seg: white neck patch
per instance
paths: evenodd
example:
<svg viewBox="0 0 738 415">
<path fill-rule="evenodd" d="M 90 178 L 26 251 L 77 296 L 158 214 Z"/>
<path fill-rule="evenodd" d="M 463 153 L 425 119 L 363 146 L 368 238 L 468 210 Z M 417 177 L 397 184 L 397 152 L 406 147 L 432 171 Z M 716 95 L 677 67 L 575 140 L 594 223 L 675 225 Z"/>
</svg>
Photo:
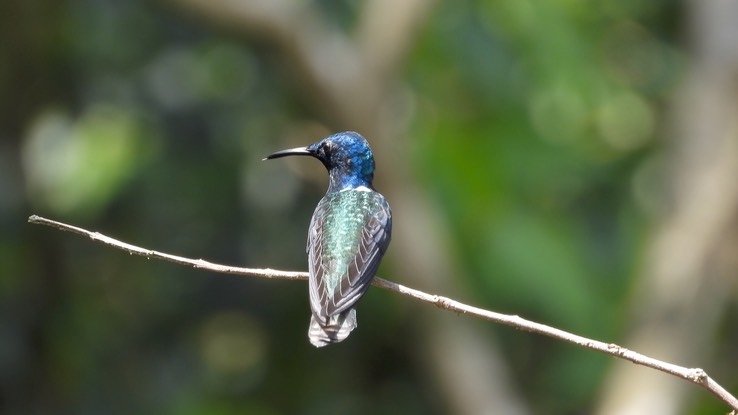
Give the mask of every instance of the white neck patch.
<svg viewBox="0 0 738 415">
<path fill-rule="evenodd" d="M 352 190 L 357 191 L 370 192 L 373 190 L 365 186 L 358 186 L 360 187 L 352 188 L 345 188 L 341 190 L 341 192 L 346 191 Z"/>
</svg>

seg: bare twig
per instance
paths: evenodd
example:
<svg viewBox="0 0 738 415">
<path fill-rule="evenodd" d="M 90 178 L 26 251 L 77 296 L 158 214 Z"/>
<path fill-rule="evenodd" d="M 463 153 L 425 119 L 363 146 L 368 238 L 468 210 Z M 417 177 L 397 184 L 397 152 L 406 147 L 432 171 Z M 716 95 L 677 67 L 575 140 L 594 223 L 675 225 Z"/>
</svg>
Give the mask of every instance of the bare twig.
<svg viewBox="0 0 738 415">
<path fill-rule="evenodd" d="M 515 315 L 502 314 L 468 305 L 443 296 L 433 295 L 377 277 L 373 280 L 373 285 L 382 288 L 461 314 L 470 315 L 530 332 L 540 334 L 596 351 L 643 366 L 658 370 L 694 383 L 706 389 L 733 409 L 738 412 L 738 400 L 708 375 L 702 368 L 688 368 L 665 362 L 638 353 L 615 344 L 597 341 L 542 324 L 527 320 Z M 85 236 L 128 253 L 208 270 L 221 273 L 275 279 L 306 280 L 309 275 L 305 272 L 296 272 L 267 269 L 245 268 L 221 265 L 198 259 L 191 259 L 146 249 L 117 240 L 102 234 L 38 216 L 33 215 L 28 218 L 29 223 L 44 225 Z"/>
</svg>

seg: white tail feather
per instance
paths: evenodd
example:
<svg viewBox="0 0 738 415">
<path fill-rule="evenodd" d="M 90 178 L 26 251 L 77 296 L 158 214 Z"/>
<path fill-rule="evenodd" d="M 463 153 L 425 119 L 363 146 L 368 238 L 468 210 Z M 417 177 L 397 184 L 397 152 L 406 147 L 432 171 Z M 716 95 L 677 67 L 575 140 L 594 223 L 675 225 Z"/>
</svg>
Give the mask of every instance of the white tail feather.
<svg viewBox="0 0 738 415">
<path fill-rule="evenodd" d="M 342 341 L 347 338 L 351 331 L 357 327 L 356 312 L 354 308 L 329 318 L 327 324 L 320 324 L 313 315 L 311 318 L 308 334 L 311 343 L 317 347 L 321 347 Z"/>
</svg>

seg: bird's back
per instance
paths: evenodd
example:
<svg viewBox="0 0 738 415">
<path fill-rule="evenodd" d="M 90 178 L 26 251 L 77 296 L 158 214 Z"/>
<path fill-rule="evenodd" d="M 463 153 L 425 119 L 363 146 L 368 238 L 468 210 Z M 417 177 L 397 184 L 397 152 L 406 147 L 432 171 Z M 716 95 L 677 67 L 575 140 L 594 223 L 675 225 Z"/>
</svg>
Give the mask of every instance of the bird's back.
<svg viewBox="0 0 738 415">
<path fill-rule="evenodd" d="M 388 204 L 382 195 L 368 188 L 358 188 L 329 193 L 322 199 L 317 207 L 310 225 L 308 244 L 310 279 L 310 300 L 314 321 L 325 334 L 321 345 L 342 340 L 356 325 L 353 307 L 369 286 L 389 243 L 391 232 L 391 212 Z M 311 324 L 311 342 L 315 327 Z M 338 333 L 343 326 L 345 334 Z"/>
</svg>

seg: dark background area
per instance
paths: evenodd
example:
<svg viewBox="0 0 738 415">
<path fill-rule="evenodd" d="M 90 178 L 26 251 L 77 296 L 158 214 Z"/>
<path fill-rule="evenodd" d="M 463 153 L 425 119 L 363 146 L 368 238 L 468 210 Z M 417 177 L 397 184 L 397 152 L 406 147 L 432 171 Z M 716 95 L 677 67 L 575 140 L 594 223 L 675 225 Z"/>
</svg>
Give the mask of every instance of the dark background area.
<svg viewBox="0 0 738 415">
<path fill-rule="evenodd" d="M 191 415 L 268 414 L 512 414 L 725 413 L 729 409 L 696 387 L 669 376 L 536 335 L 456 315 L 373 287 L 358 306 L 359 327 L 345 343 L 315 350 L 306 338 L 309 315 L 307 283 L 219 275 L 133 256 L 73 235 L 25 223 L 32 213 L 90 229 L 150 249 L 232 265 L 306 271 L 305 239 L 310 217 L 328 182 L 322 165 L 311 159 L 260 161 L 272 151 L 310 144 L 335 131 L 356 130 L 368 137 L 377 158 L 376 188 L 388 197 L 394 212 L 393 240 L 378 276 L 487 309 L 521 316 L 687 367 L 702 367 L 731 392 L 738 392 L 736 279 L 738 267 L 738 7 L 722 1 L 579 1 L 575 0 L 467 2 L 432 1 L 142 0 L 4 1 L 0 7 L 0 412 L 7 414 L 117 414 L 150 413 Z"/>
</svg>

